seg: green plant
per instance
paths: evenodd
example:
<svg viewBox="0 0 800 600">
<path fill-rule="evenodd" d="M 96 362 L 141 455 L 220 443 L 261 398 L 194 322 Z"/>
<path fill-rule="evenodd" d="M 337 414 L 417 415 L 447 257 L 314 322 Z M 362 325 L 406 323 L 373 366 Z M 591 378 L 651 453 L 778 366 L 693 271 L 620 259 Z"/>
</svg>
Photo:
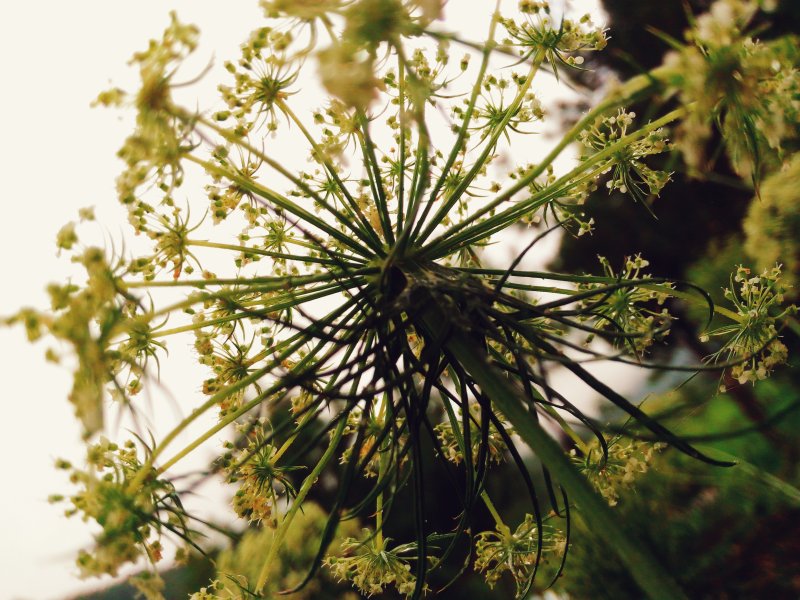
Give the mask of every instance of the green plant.
<svg viewBox="0 0 800 600">
<path fill-rule="evenodd" d="M 9 321 L 23 321 L 32 340 L 45 331 L 72 344 L 79 362 L 70 399 L 89 439 L 103 429 L 107 390 L 120 409 L 136 410 L 139 393 L 156 374 L 168 337 L 192 332 L 200 362 L 211 370 L 202 390 L 210 397 L 161 440 L 135 443 L 90 445 L 90 469 L 72 471 L 83 490 L 71 498 L 72 509 L 102 526 L 96 550 L 80 558 L 88 573 L 111 573 L 143 556 L 155 565 L 160 557 L 160 536 L 168 531 L 200 551 L 199 540 L 169 479 L 170 468 L 222 430 L 237 425 L 237 435 L 214 465 L 240 487 L 233 500 L 238 515 L 276 531 L 254 579 L 237 574 L 216 590 L 221 597 L 261 595 L 279 552 L 316 481 L 340 462 L 337 493 L 303 586 L 323 563 L 369 595 L 391 584 L 410 598 L 423 594 L 428 576 L 447 560 L 469 562 L 461 550 L 476 541 L 477 566 L 493 584 L 506 569 L 515 578 L 518 596 L 527 595 L 545 553 L 566 559 L 571 510 L 607 539 L 644 592 L 654 598 L 682 598 L 678 585 L 624 526 L 542 424 L 557 424 L 597 471 L 621 456 L 592 421 L 548 380 L 547 365 L 561 364 L 664 443 L 711 464 L 729 464 L 705 455 L 590 373 L 581 364 L 609 353 L 575 336 L 601 337 L 617 349 L 607 357 L 637 363 L 668 334 L 671 318 L 661 305 L 670 298 L 702 303 L 734 324 L 711 334 L 733 334 L 717 367 L 765 375 L 779 360 L 776 319 L 792 315 L 778 310 L 775 293 L 754 322 L 748 316 L 759 299 L 734 297 L 736 310 L 715 307 L 692 285 L 646 276 L 647 260 L 633 256 L 618 272 L 605 260 L 601 276 L 524 271 L 517 267 L 543 234 L 559 226 L 579 235 L 592 231 L 580 203 L 610 173 L 606 186 L 646 203 L 672 176 L 647 164 L 651 156 L 673 150 L 665 127 L 679 125 L 677 148 L 697 163 L 714 114 L 742 175 L 757 177 L 770 151 L 777 163 L 787 130 L 768 118 L 775 106 L 793 110 L 797 92 L 796 57 L 785 45 L 757 45 L 745 31 L 757 5 L 733 0 L 719 2 L 664 65 L 620 85 L 579 120 L 541 161 L 509 168 L 501 183 L 491 180 L 501 148 L 511 148 L 546 115 L 534 92 L 534 80 L 581 67 L 583 55 L 606 46 L 606 33 L 587 18 L 555 17 L 546 3 L 523 0 L 514 19 L 490 13 L 486 40 L 474 43 L 436 25 L 443 6 L 436 0 L 262 1 L 269 23 L 251 33 L 237 62 L 225 64 L 233 83 L 221 86 L 222 110 L 198 112 L 173 100 L 181 61 L 197 47 L 198 30 L 173 18 L 163 37 L 132 58 L 141 73 L 141 88 L 131 94 L 115 88 L 99 95 L 98 103 L 135 109 L 137 126 L 118 154 L 127 164 L 116 183 L 133 229 L 152 241 L 152 251 L 140 257 L 109 256 L 97 247 L 81 248 L 75 224 L 64 226 L 56 242 L 88 271 L 86 285 L 51 286 L 52 312 L 24 309 Z M 460 517 L 451 531 L 433 532 L 426 528 L 423 441 L 431 443 L 451 474 Z M 530 496 L 530 512 L 513 534 L 484 488 L 490 465 L 502 459 L 513 461 Z M 243 229 L 233 244 L 197 238 L 201 230 L 174 198 L 188 168 L 207 174 L 208 213 L 215 224 L 238 222 Z M 485 267 L 480 250 L 507 228 L 539 221 L 549 224 L 507 268 Z M 382 531 L 399 489 L 412 489 L 416 539 L 393 543 Z M 306 121 L 292 106 L 312 62 L 330 98 Z M 340 520 L 374 514 L 374 527 L 342 544 L 345 557 L 326 556 Z M 648 96 L 678 98 L 678 106 L 641 123 L 624 106 Z M 511 433 L 528 445 L 543 463 L 551 519 Z M 203 413 L 218 410 L 219 422 L 184 448 L 168 453 L 173 440 Z M 233 272 L 222 277 L 203 268 L 202 251 L 231 252 Z M 310 155 L 304 171 L 286 165 L 282 143 L 300 138 Z M 573 169 L 556 176 L 552 162 L 574 142 L 583 142 L 584 154 Z M 473 534 L 471 517 L 481 504 L 494 516 L 496 530 Z M 571 418 L 589 428 L 597 439 L 594 450 L 574 430 Z M 349 496 L 355 480 L 375 481 L 364 498 Z M 307 471 L 300 471 L 311 448 L 322 447 Z M 160 294 L 171 289 L 187 292 L 170 303 Z M 457 62 L 450 55 L 456 45 L 467 53 Z M 159 594 L 153 576 L 139 581 Z"/>
</svg>

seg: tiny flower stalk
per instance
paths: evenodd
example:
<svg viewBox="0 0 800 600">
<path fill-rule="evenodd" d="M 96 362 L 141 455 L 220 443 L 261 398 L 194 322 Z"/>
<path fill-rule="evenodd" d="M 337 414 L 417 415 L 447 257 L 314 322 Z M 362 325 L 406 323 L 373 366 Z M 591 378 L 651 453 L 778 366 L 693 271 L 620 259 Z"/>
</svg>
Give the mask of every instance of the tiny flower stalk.
<svg viewBox="0 0 800 600">
<path fill-rule="evenodd" d="M 501 14 L 498 1 L 483 41 L 468 41 L 441 26 L 443 3 L 437 0 L 262 1 L 265 19 L 247 39 L 219 89 L 224 109 L 208 112 L 182 107 L 173 99 L 182 60 L 198 46 L 198 30 L 173 19 L 162 37 L 134 56 L 142 87 L 130 94 L 116 88 L 100 95 L 98 103 L 136 111 L 135 129 L 118 153 L 125 163 L 116 188 L 131 227 L 152 246 L 139 256 L 117 256 L 81 243 L 87 212 L 57 233 L 56 247 L 86 269 L 85 283 L 50 286 L 51 310 L 22 309 L 7 322 L 22 324 L 32 342 L 47 333 L 70 344 L 78 359 L 70 400 L 89 440 L 105 429 L 109 407 L 138 415 L 141 391 L 154 382 L 168 346 L 191 347 L 207 374 L 198 386 L 204 397 L 161 439 L 118 447 L 106 441 L 90 445 L 89 470 L 68 468 L 82 491 L 73 498 L 74 510 L 99 523 L 104 532 L 78 560 L 86 574 L 113 574 L 126 563 L 158 561 L 162 534 L 199 548 L 200 538 L 169 479 L 180 462 L 223 431 L 234 431 L 213 467 L 227 474 L 236 513 L 255 526 L 275 529 L 272 544 L 251 575 L 234 574 L 193 596 L 207 598 L 264 591 L 282 544 L 318 479 L 335 481 L 337 491 L 302 587 L 323 567 L 369 596 L 391 588 L 414 599 L 428 591 L 440 565 L 459 561 L 457 547 L 472 543 L 489 584 L 511 576 L 520 598 L 529 592 L 543 560 L 567 560 L 570 520 L 576 514 L 607 539 L 646 597 L 676 599 L 685 596 L 654 554 L 617 520 L 609 505 L 647 464 L 650 449 L 608 439 L 548 375 L 554 367 L 571 372 L 662 443 L 710 464 L 728 464 L 706 455 L 584 368 L 583 361 L 605 358 L 651 367 L 650 349 L 668 341 L 671 301 L 698 302 L 731 322 L 707 333 L 721 347 L 698 369 L 730 369 L 739 381 L 760 381 L 787 358 L 781 336 L 795 309 L 783 307 L 779 267 L 755 276 L 740 268 L 726 296 L 734 308 L 717 307 L 689 284 L 652 277 L 642 256 L 628 257 L 620 267 L 602 259 L 597 275 L 534 272 L 518 268 L 524 252 L 504 268 L 485 268 L 483 250 L 506 230 L 551 219 L 569 234 L 586 235 L 605 225 L 582 217 L 581 203 L 599 186 L 649 203 L 675 175 L 655 167 L 654 156 L 678 150 L 697 166 L 714 115 L 737 168 L 746 176 L 778 166 L 795 135 L 773 110 L 796 111 L 797 55 L 776 44 L 756 44 L 745 32 L 754 4 L 740 0 L 720 0 L 710 14 L 663 65 L 621 84 L 578 120 L 547 154 L 513 165 L 517 140 L 538 131 L 547 114 L 536 93 L 549 73 L 559 80 L 607 43 L 606 31 L 586 17 L 555 19 L 547 2 L 522 0 L 515 15 Z M 507 524 L 484 484 L 499 463 L 510 464 L 530 498 L 530 511 L 518 525 Z M 445 532 L 428 530 L 425 483 L 433 451 L 438 467 L 451 473 L 455 527 Z M 408 539 L 392 540 L 384 534 L 392 502 L 403 489 L 411 492 L 414 527 Z M 208 177 L 200 195 L 211 222 L 196 221 L 176 201 L 189 167 Z M 652 96 L 676 98 L 678 105 L 645 123 L 625 107 Z M 327 94 L 308 118 L 295 107 L 313 68 Z M 374 527 L 330 550 L 339 522 L 358 517 L 374 519 Z M 520 440 L 541 460 L 551 517 L 523 455 Z M 180 434 L 211 412 L 218 420 L 182 448 L 171 448 Z M 483 504 L 495 520 L 494 530 L 472 535 L 471 518 Z M 560 428 L 581 454 L 573 460 L 547 432 L 545 424 Z M 584 146 L 574 166 L 559 173 L 554 165 L 568 147 Z M 285 149 L 301 143 L 308 154 L 301 169 L 289 168 Z M 205 253 L 231 257 L 220 275 L 203 267 Z M 145 576 L 135 584 L 153 599 L 160 595 L 159 579 Z M 735 62 L 743 77 L 727 86 L 719 74 Z M 233 239 L 219 239 L 221 223 L 242 229 Z M 372 486 L 364 498 L 351 497 L 355 482 Z M 722 46 L 708 33 L 720 30 L 731 40 Z M 458 44 L 468 55 L 453 60 L 450 49 Z M 591 434 L 587 440 L 576 432 L 576 421 Z M 539 236 L 524 251 L 536 251 Z"/>
<path fill-rule="evenodd" d="M 326 466 L 333 458 L 345 429 L 346 421 L 342 419 L 333 432 L 328 448 L 317 464 L 305 478 L 293 501 L 291 507 L 281 519 L 278 525 L 273 542 L 265 559 L 255 587 L 257 594 L 261 590 L 266 582 L 269 567 L 273 562 L 284 537 L 304 500 Z"/>
</svg>

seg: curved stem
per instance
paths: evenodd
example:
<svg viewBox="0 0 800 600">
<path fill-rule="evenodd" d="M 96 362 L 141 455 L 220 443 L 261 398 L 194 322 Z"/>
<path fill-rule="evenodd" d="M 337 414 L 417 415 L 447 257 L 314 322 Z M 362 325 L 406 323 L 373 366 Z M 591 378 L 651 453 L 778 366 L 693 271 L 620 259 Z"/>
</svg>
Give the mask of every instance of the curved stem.
<svg viewBox="0 0 800 600">
<path fill-rule="evenodd" d="M 448 326 L 449 320 L 441 308 L 431 301 L 426 312 L 420 316 L 420 327 L 429 339 L 445 340 L 445 349 L 470 375 L 511 424 L 516 432 L 535 453 L 552 475 L 556 478 L 579 507 L 585 519 L 590 522 L 592 529 L 611 542 L 610 546 L 617 554 L 647 597 L 653 600 L 685 600 L 686 596 L 678 585 L 650 551 L 622 525 L 604 500 L 591 487 L 587 480 L 573 465 L 560 446 L 542 427 L 529 411 L 521 388 L 491 366 L 477 344 L 463 335 L 460 330 Z"/>
</svg>

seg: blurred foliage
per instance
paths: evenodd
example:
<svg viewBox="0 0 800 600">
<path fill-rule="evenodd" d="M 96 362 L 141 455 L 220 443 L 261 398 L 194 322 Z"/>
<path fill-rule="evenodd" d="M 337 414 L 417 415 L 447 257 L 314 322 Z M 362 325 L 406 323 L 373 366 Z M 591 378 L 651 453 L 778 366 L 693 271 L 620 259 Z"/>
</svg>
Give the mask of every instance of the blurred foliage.
<svg viewBox="0 0 800 600">
<path fill-rule="evenodd" d="M 791 366 L 760 386 L 740 385 L 712 371 L 670 380 L 676 391 L 647 399 L 651 411 L 656 405 L 676 429 L 744 462 L 730 469 L 708 467 L 668 450 L 615 507 L 622 519 L 647 542 L 692 598 L 800 598 L 800 473 L 796 432 L 800 423 L 800 373 L 797 369 L 798 338 L 786 332 L 781 339 L 790 346 Z M 639 251 L 669 277 L 690 281 L 709 291 L 716 302 L 722 301 L 732 268 L 740 263 L 756 271 L 783 262 L 789 298 L 797 299 L 800 265 L 797 237 L 800 232 L 800 165 L 796 158 L 764 179 L 758 192 L 741 185 L 721 155 L 703 180 L 684 178 L 685 167 L 673 158 L 662 167 L 678 174 L 651 207 L 656 218 L 646 218 L 647 209 L 617 194 L 595 193 L 586 202 L 586 213 L 601 225 L 589 239 L 565 236 L 553 266 L 556 270 L 595 268 L 598 253 L 617 263 Z M 611 51 L 591 57 L 594 73 L 584 77 L 583 83 L 598 86 L 611 70 L 623 79 L 660 63 L 665 43 L 654 34 L 655 30 L 679 39 L 688 25 L 687 8 L 696 14 L 709 6 L 709 2 L 630 3 L 623 0 L 604 0 L 614 41 Z M 567 567 L 556 588 L 573 598 L 640 598 L 637 586 L 608 550 L 613 541 L 593 535 L 591 522 L 578 521 L 571 536 L 582 541 L 571 544 Z M 671 343 L 653 353 L 656 361 L 696 363 L 718 348 L 699 339 L 708 314 L 701 306 L 672 306 L 671 311 L 680 318 L 673 326 Z M 761 39 L 800 32 L 800 2 L 780 1 L 775 12 L 762 23 Z M 638 106 L 633 109 L 646 116 L 649 106 Z"/>
<path fill-rule="evenodd" d="M 616 509 L 631 529 L 636 531 L 679 579 L 690 598 L 796 598 L 800 593 L 800 560 L 797 524 L 800 513 L 800 490 L 769 473 L 782 471 L 786 479 L 797 481 L 796 464 L 787 471 L 780 451 L 751 424 L 728 395 L 719 394 L 709 403 L 706 398 L 714 395 L 712 386 L 688 386 L 655 400 L 659 407 L 674 413 L 668 422 L 701 440 L 716 437 L 707 430 L 732 433 L 731 437 L 721 434 L 708 445 L 729 456 L 746 457 L 746 461 L 730 469 L 708 467 L 669 451 L 661 455 L 647 475 L 638 480 L 635 490 L 625 495 Z M 574 598 L 639 598 L 639 592 L 629 575 L 608 552 L 609 540 L 602 539 L 592 532 L 591 522 L 578 521 L 573 535 L 582 542 L 572 544 L 567 568 L 557 587 Z M 788 436 L 800 426 L 798 399 L 786 394 L 787 384 L 774 379 L 757 387 L 757 401 L 771 407 L 771 414 L 783 415 L 776 432 Z"/>
<path fill-rule="evenodd" d="M 164 589 L 164 595 L 167 600 L 186 600 L 191 593 L 207 583 L 214 575 L 214 568 L 211 561 L 200 558 L 192 558 L 187 565 L 163 570 L 161 574 L 165 584 Z M 73 600 L 133 600 L 139 596 L 133 586 L 127 583 L 122 583 L 97 592 L 76 596 Z"/>
<path fill-rule="evenodd" d="M 800 192 L 797 185 L 800 180 L 800 155 L 796 154 L 790 160 L 786 167 L 768 177 L 761 188 L 759 201 L 751 203 L 743 225 L 746 237 L 745 250 L 759 268 L 781 262 L 785 265 L 785 282 L 796 288 L 800 282 L 800 241 L 797 236 L 800 231 Z M 796 289 L 790 295 L 797 296 Z"/>
<path fill-rule="evenodd" d="M 306 502 L 294 525 L 290 528 L 278 553 L 278 560 L 271 566 L 267 586 L 263 592 L 266 597 L 272 597 L 301 583 L 317 551 L 317 541 L 321 536 L 327 521 L 327 513 L 314 502 Z M 261 564 L 259 558 L 267 554 L 273 542 L 275 530 L 268 527 L 248 530 L 233 548 L 221 552 L 217 561 L 218 578 L 223 578 L 227 572 L 244 575 L 249 582 L 257 579 Z M 313 599 L 324 600 L 338 598 L 346 599 L 359 597 L 350 591 L 348 585 L 337 585 L 331 577 L 313 579 L 307 586 L 292 596 L 298 600 Z M 358 522 L 352 520 L 343 522 L 337 532 L 337 539 L 358 534 Z M 338 542 L 334 542 L 333 549 L 335 554 Z"/>
</svg>

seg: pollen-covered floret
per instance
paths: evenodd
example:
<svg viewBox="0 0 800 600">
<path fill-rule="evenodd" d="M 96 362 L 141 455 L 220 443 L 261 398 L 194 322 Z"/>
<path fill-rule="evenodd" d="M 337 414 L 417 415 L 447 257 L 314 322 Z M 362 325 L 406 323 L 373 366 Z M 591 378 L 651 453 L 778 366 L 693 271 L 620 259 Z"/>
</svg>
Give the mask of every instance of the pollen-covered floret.
<svg viewBox="0 0 800 600">
<path fill-rule="evenodd" d="M 476 571 L 483 572 L 488 585 L 493 588 L 507 571 L 514 580 L 516 588 L 516 597 L 522 599 L 529 589 L 538 564 L 553 558 L 560 558 L 566 549 L 566 539 L 560 532 L 546 525 L 542 525 L 541 532 L 534 516 L 527 513 L 521 524 L 512 532 L 510 528 L 499 524 L 495 530 L 485 531 L 478 534 L 475 548 L 476 558 L 474 567 Z"/>
<path fill-rule="evenodd" d="M 652 464 L 657 452 L 666 447 L 664 443 L 650 443 L 617 436 L 606 440 L 608 453 L 604 455 L 597 438 L 591 443 L 587 452 L 579 457 L 573 449 L 572 456 L 573 462 L 608 503 L 611 507 L 617 505 L 624 490 L 632 488 L 635 480 L 647 471 Z"/>
<path fill-rule="evenodd" d="M 239 516 L 255 523 L 263 522 L 272 527 L 277 526 L 277 503 L 282 496 L 288 501 L 296 495 L 296 491 L 287 473 L 304 467 L 276 465 L 279 458 L 278 448 L 269 442 L 270 436 L 262 422 L 256 422 L 245 434 L 246 445 L 239 451 L 234 452 L 235 446 L 229 442 L 225 444 L 231 453 L 228 459 L 229 482 L 238 483 L 239 487 L 233 498 L 233 507 Z"/>
<path fill-rule="evenodd" d="M 338 580 L 350 582 L 363 593 L 369 596 L 383 593 L 388 586 L 394 586 L 400 594 L 409 597 L 415 589 L 416 580 L 411 571 L 411 562 L 409 555 L 413 556 L 414 544 L 409 544 L 388 548 L 389 538 L 378 541 L 374 533 L 365 528 L 362 539 L 348 538 L 341 543 L 341 555 L 328 557 L 325 563 Z"/>
<path fill-rule="evenodd" d="M 607 44 L 606 30 L 593 24 L 590 16 L 586 14 L 577 20 L 564 17 L 557 19 L 553 16 L 548 1 L 520 0 L 519 7 L 523 17 L 520 23 L 508 18 L 502 18 L 501 22 L 509 36 L 503 43 L 516 50 L 524 60 L 538 55 L 549 64 L 556 76 L 560 67 L 578 68 L 585 62 L 581 53 L 599 51 L 605 48 Z"/>
<path fill-rule="evenodd" d="M 135 444 L 130 440 L 121 447 L 104 438 L 88 448 L 87 469 L 79 469 L 64 461 L 59 462 L 58 467 L 70 472 L 70 481 L 82 489 L 69 498 L 70 506 L 66 511 L 67 516 L 79 515 L 85 520 L 95 521 L 101 528 L 101 532 L 95 535 L 95 546 L 89 550 L 80 550 L 77 563 L 83 577 L 107 575 L 116 576 L 120 567 L 144 558 L 153 565 L 162 558 L 161 533 L 165 528 L 188 540 L 190 534 L 181 505 L 170 482 L 156 478 L 154 471 L 141 478 L 142 461 L 138 458 Z M 150 577 L 149 586 L 154 593 L 158 586 L 158 579 Z M 60 496 L 54 501 L 62 501 Z"/>
<path fill-rule="evenodd" d="M 670 179 L 671 173 L 652 169 L 642 161 L 646 157 L 666 152 L 671 149 L 666 133 L 661 127 L 650 132 L 646 136 L 623 145 L 612 155 L 607 163 L 611 176 L 606 185 L 610 191 L 618 190 L 624 194 L 630 194 L 635 200 L 643 201 L 649 196 L 658 196 L 661 190 Z M 580 139 L 585 147 L 598 152 L 618 142 L 627 136 L 636 114 L 620 108 L 615 115 L 603 118 L 593 126 L 581 132 Z"/>
<path fill-rule="evenodd" d="M 493 463 L 500 464 L 505 458 L 506 447 L 504 439 L 493 423 L 488 425 L 488 434 L 484 445 L 481 422 L 481 412 L 479 404 L 471 404 L 468 420 L 469 436 L 472 453 L 472 465 L 476 464 L 483 445 L 487 463 Z M 459 423 L 458 431 L 454 430 L 453 424 L 449 421 L 435 425 L 435 430 L 443 451 L 445 458 L 455 464 L 460 464 L 464 459 L 461 443 L 465 438 L 462 431 L 463 423 Z M 506 424 L 504 428 L 509 435 L 513 435 L 513 430 Z"/>
<path fill-rule="evenodd" d="M 662 340 L 668 333 L 672 318 L 665 308 L 660 308 L 669 297 L 670 283 L 662 283 L 656 288 L 646 285 L 651 276 L 643 272 L 650 262 L 638 255 L 627 258 L 623 269 L 617 274 L 606 257 L 598 257 L 609 280 L 606 284 L 593 283 L 580 285 L 579 289 L 588 292 L 593 290 L 597 293 L 583 301 L 588 310 L 583 319 L 591 322 L 598 331 L 602 331 L 611 337 L 615 346 L 629 348 L 637 354 L 643 354 L 654 341 Z"/>
<path fill-rule="evenodd" d="M 734 323 L 708 332 L 701 339 L 708 340 L 710 336 L 726 336 L 723 346 L 708 358 L 715 363 L 721 359 L 736 363 L 731 368 L 731 375 L 740 383 L 753 382 L 766 378 L 777 365 L 785 363 L 788 357 L 788 350 L 780 339 L 776 325 L 783 317 L 796 313 L 796 306 L 782 307 L 785 289 L 781 280 L 781 266 L 777 265 L 752 276 L 750 269 L 740 266 L 731 278 L 730 286 L 724 290 L 725 297 L 734 305 L 738 318 Z"/>
</svg>

